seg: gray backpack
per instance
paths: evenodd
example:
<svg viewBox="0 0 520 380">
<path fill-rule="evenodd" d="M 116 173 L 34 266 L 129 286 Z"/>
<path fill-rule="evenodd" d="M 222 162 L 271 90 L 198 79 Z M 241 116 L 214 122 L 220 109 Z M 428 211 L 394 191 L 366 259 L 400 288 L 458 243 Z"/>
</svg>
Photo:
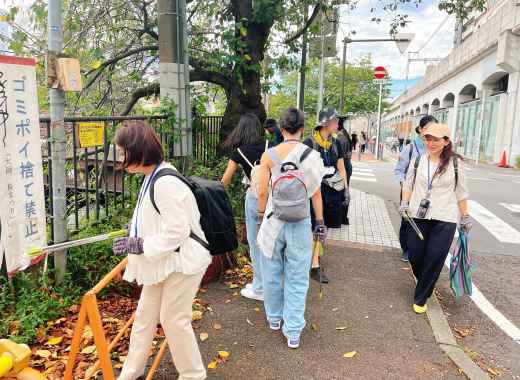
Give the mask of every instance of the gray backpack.
<svg viewBox="0 0 520 380">
<path fill-rule="evenodd" d="M 267 151 L 275 166 L 272 168 L 271 187 L 272 195 L 273 212 L 269 217 L 273 215 L 280 220 L 288 222 L 297 222 L 310 217 L 310 211 L 308 191 L 304 181 L 304 173 L 299 169 L 299 165 L 305 160 L 312 151 L 312 149 L 307 147 L 300 157 L 298 165 L 292 161 L 283 162 L 280 158 L 273 147 Z"/>
</svg>

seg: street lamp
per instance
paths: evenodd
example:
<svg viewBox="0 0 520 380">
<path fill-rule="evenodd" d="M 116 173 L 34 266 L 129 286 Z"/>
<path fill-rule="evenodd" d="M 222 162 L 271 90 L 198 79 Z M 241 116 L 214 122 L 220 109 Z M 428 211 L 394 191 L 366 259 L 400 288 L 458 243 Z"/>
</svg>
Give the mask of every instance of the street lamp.
<svg viewBox="0 0 520 380">
<path fill-rule="evenodd" d="M 357 39 L 353 39 L 346 37 L 343 41 L 343 52 L 342 75 L 342 82 L 341 89 L 340 104 L 339 108 L 341 113 L 343 113 L 344 109 L 345 86 L 346 76 L 346 61 L 347 43 L 359 43 L 364 42 L 368 43 L 377 42 L 396 42 L 397 45 L 402 54 L 404 52 L 412 40 L 415 34 L 399 34 L 394 38 Z"/>
</svg>

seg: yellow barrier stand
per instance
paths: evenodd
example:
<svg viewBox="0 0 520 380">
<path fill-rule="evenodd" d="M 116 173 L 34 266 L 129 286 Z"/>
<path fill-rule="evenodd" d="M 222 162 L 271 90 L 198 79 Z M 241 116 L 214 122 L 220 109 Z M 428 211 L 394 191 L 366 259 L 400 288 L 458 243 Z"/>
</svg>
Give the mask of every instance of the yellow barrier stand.
<svg viewBox="0 0 520 380">
<path fill-rule="evenodd" d="M 118 275 L 123 271 L 127 264 L 128 259 L 126 257 L 109 273 L 84 296 L 81 303 L 78 320 L 76 324 L 64 376 L 64 380 L 73 380 L 73 372 L 80 347 L 82 337 L 87 321 L 92 331 L 99 360 L 87 372 L 85 380 L 90 379 L 100 366 L 101 368 L 104 380 L 115 380 L 115 377 L 110 357 L 110 353 L 124 334 L 131 326 L 135 318 L 135 314 L 128 320 L 111 342 L 107 342 L 102 323 L 102 319 L 99 310 L 97 302 L 97 294 L 103 289 Z M 148 374 L 146 379 L 151 380 L 166 350 L 167 344 L 166 340 L 164 340 Z"/>
</svg>

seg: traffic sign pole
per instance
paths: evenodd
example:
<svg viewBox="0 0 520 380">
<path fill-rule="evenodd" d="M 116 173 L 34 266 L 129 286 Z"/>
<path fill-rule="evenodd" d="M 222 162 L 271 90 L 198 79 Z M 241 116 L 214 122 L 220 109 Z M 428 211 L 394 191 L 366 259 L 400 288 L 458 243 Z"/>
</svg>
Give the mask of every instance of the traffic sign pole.
<svg viewBox="0 0 520 380">
<path fill-rule="evenodd" d="M 380 137 L 381 125 L 381 121 L 382 101 L 383 83 L 379 83 L 379 93 L 378 114 L 378 120 L 376 138 L 376 147 L 375 145 L 376 153 L 376 159 L 380 159 L 379 146 Z"/>
</svg>

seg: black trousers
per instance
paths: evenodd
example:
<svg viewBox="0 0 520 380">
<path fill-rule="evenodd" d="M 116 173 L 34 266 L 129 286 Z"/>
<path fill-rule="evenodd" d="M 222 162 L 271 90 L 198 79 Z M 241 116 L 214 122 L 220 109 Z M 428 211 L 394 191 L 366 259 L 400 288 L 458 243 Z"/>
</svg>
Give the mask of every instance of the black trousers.
<svg viewBox="0 0 520 380">
<path fill-rule="evenodd" d="M 412 269 L 417 281 L 414 297 L 414 303 L 422 307 L 431 295 L 441 272 L 453 240 L 456 228 L 456 223 L 445 222 L 436 220 L 432 220 L 414 219 L 414 220 L 424 236 L 424 240 L 420 240 L 414 230 L 410 227 L 407 234 L 407 245 L 410 255 L 410 261 Z"/>
<path fill-rule="evenodd" d="M 408 222 L 403 218 L 402 217 L 399 232 L 399 241 L 403 254 L 408 251 L 407 245 L 408 233 Z M 414 233 L 413 230 L 412 233 Z"/>
</svg>

